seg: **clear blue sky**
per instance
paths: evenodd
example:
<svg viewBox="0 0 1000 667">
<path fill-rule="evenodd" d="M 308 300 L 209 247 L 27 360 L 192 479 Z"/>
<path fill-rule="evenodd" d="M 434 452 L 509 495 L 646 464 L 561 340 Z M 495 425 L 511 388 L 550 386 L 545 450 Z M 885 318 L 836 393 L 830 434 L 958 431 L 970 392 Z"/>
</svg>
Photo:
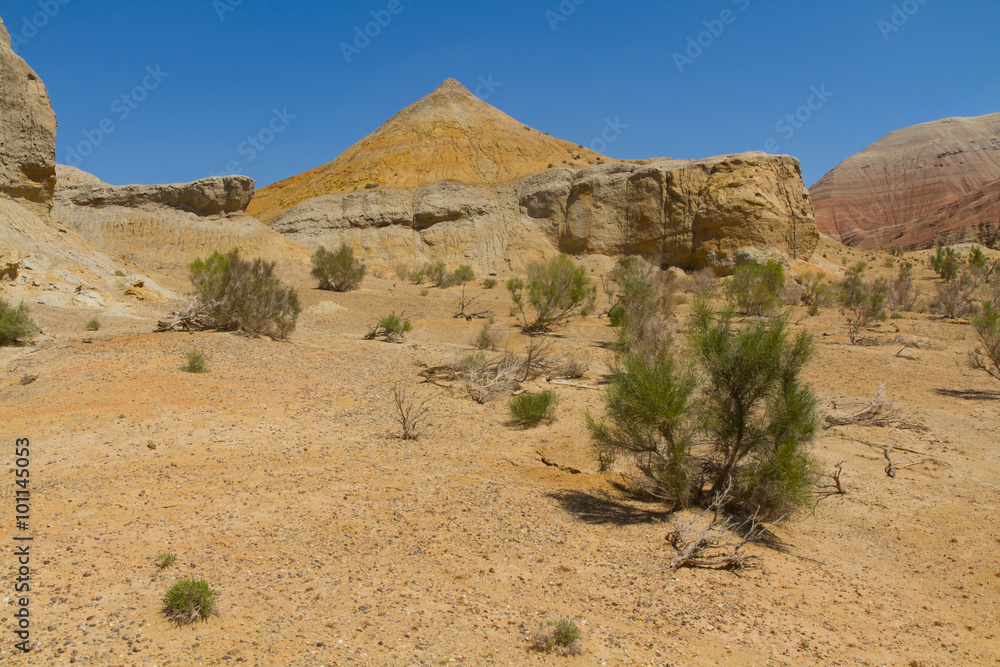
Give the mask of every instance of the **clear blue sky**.
<svg viewBox="0 0 1000 667">
<path fill-rule="evenodd" d="M 46 82 L 59 122 L 57 156 L 115 184 L 189 181 L 231 169 L 254 177 L 259 187 L 328 162 L 399 110 L 453 77 L 523 123 L 572 142 L 594 146 L 610 120 L 620 126 L 602 152 L 615 158 L 698 157 L 769 148 L 799 157 L 808 186 L 839 162 L 895 129 L 950 116 L 975 116 L 1000 111 L 1000 2 L 993 0 L 843 0 L 831 1 L 765 0 L 349 0 L 318 2 L 263 0 L 190 0 L 114 2 L 99 0 L 3 0 L 2 16 L 20 53 Z M 88 155 L 70 159 L 80 144 Z M 354 39 L 365 29 L 375 37 Z M 259 150 L 245 141 L 256 135 Z M 345 55 L 343 43 L 358 49 Z"/>
</svg>

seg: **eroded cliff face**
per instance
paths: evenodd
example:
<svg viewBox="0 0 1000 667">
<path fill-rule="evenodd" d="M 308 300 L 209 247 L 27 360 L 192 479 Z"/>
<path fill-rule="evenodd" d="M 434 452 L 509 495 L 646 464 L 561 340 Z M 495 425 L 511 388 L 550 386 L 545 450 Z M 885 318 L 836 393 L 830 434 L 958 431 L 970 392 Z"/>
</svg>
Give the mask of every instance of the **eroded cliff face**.
<svg viewBox="0 0 1000 667">
<path fill-rule="evenodd" d="M 271 227 L 311 248 L 349 243 L 367 257 L 387 262 L 429 260 L 478 264 L 481 270 L 520 269 L 528 262 L 560 252 L 576 255 L 644 254 L 663 263 L 693 269 L 709 266 L 725 272 L 744 260 L 777 257 L 807 259 L 819 242 L 811 204 L 795 158 L 750 153 L 699 160 L 653 160 L 644 164 L 617 162 L 579 170 L 551 169 L 497 188 L 474 187 L 457 183 L 442 183 L 413 190 L 381 190 L 327 195 L 310 199 L 274 219 Z"/>
<path fill-rule="evenodd" d="M 84 172 L 60 166 L 52 216 L 104 251 L 127 256 L 140 263 L 183 271 L 185 265 L 196 257 L 238 248 L 246 256 L 285 261 L 304 267 L 309 254 L 300 244 L 283 236 L 244 213 L 254 193 L 254 180 L 241 176 L 214 177 L 184 184 L 110 186 Z"/>
<path fill-rule="evenodd" d="M 55 181 L 55 156 L 56 120 L 46 88 L 35 72 L 12 50 L 8 34 L 0 20 L 0 192 L 20 201 L 28 210 L 45 215 L 51 210 Z"/>
</svg>

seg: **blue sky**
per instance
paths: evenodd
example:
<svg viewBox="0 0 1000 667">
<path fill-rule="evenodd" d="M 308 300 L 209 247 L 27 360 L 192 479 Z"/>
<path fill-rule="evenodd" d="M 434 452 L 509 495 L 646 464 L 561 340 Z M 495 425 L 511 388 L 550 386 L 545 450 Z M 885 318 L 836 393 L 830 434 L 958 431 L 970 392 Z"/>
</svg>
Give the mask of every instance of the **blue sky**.
<svg viewBox="0 0 1000 667">
<path fill-rule="evenodd" d="M 5 0 L 0 12 L 19 52 L 46 82 L 59 122 L 57 161 L 73 163 L 113 184 L 183 182 L 230 170 L 254 177 L 260 187 L 330 161 L 394 114 L 452 76 L 519 121 L 561 138 L 594 147 L 615 158 L 696 157 L 763 149 L 799 157 L 808 186 L 844 159 L 895 129 L 950 116 L 976 116 L 1000 111 L 1000 3 L 995 0 L 840 0 L 836 2 L 740 0 L 350 0 L 319 2 L 264 0 L 192 0 L 113 2 L 98 0 Z"/>
</svg>

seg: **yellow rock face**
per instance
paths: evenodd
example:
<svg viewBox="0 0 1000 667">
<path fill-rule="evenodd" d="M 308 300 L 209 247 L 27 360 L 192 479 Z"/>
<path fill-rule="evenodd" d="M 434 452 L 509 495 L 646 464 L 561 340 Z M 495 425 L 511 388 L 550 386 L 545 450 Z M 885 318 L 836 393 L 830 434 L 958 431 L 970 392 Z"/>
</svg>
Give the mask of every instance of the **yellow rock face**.
<svg viewBox="0 0 1000 667">
<path fill-rule="evenodd" d="M 492 187 L 545 170 L 550 165 L 560 167 L 572 164 L 579 167 L 614 161 L 590 150 L 530 128 L 477 98 L 457 81 L 449 79 L 433 92 L 395 115 L 373 133 L 350 148 L 332 162 L 257 191 L 246 213 L 266 223 L 301 202 L 320 195 L 357 190 L 376 184 L 380 188 L 413 189 L 445 181 L 456 181 L 471 186 Z"/>
</svg>

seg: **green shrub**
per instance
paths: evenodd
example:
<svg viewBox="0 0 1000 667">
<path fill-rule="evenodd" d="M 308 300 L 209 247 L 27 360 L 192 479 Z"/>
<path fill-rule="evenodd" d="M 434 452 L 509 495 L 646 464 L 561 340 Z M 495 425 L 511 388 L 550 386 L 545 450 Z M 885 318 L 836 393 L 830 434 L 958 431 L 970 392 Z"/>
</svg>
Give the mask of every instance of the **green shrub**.
<svg viewBox="0 0 1000 667">
<path fill-rule="evenodd" d="M 22 300 L 16 308 L 12 307 L 4 300 L 0 298 L 0 346 L 8 346 L 21 342 L 34 336 L 40 329 L 31 316 L 29 308 Z"/>
<path fill-rule="evenodd" d="M 451 284 L 461 284 L 475 280 L 475 276 L 474 271 L 470 265 L 460 265 L 451 275 L 450 280 Z"/>
<path fill-rule="evenodd" d="M 935 253 L 929 260 L 930 267 L 937 273 L 942 280 L 949 282 L 957 276 L 960 266 L 960 261 L 957 254 L 952 246 L 943 247 L 937 246 Z"/>
<path fill-rule="evenodd" d="M 852 344 L 858 343 L 861 330 L 876 321 L 883 321 L 887 319 L 886 306 L 890 288 L 888 281 L 882 277 L 872 281 L 866 280 L 864 274 L 868 266 L 863 262 L 859 262 L 845 273 L 845 279 L 841 285 L 841 313 L 846 317 Z"/>
<path fill-rule="evenodd" d="M 701 369 L 700 375 L 676 362 L 669 340 L 664 339 L 654 349 L 620 351 L 605 395 L 606 415 L 600 421 L 587 414 L 587 423 L 602 471 L 608 471 L 621 457 L 630 461 L 653 487 L 653 492 L 678 509 L 696 501 L 705 507 L 722 497 L 721 505 L 764 518 L 782 517 L 805 505 L 817 478 L 817 466 L 808 451 L 818 425 L 817 401 L 811 389 L 803 385 L 798 377 L 813 351 L 812 341 L 806 331 L 791 337 L 785 317 L 755 320 L 737 327 L 732 309 L 715 314 L 703 299 L 697 299 L 687 340 Z"/>
<path fill-rule="evenodd" d="M 490 317 L 480 330 L 476 333 L 472 344 L 479 350 L 496 350 L 503 346 L 508 337 L 506 332 L 503 328 L 496 326 L 494 318 Z"/>
<path fill-rule="evenodd" d="M 619 346 L 646 345 L 656 346 L 667 330 L 667 321 L 672 315 L 676 300 L 677 285 L 670 274 L 635 258 L 628 258 L 618 263 L 609 276 L 618 289 L 612 289 L 605 283 L 605 291 L 613 305 L 608 314 L 611 325 L 618 329 Z"/>
<path fill-rule="evenodd" d="M 936 285 L 937 294 L 930 304 L 931 312 L 952 319 L 967 317 L 976 311 L 976 305 L 972 298 L 976 286 L 971 273 L 964 271 L 950 282 Z"/>
<path fill-rule="evenodd" d="M 193 623 L 199 620 L 206 620 L 216 613 L 215 593 L 205 580 L 195 579 L 182 579 L 168 589 L 162 600 L 163 604 L 162 612 L 169 620 L 181 625 Z"/>
<path fill-rule="evenodd" d="M 163 552 L 158 554 L 155 560 L 156 568 L 164 569 L 170 566 L 176 561 L 176 557 L 173 553 Z"/>
<path fill-rule="evenodd" d="M 365 339 L 370 340 L 380 338 L 388 342 L 401 340 L 405 334 L 412 330 L 412 324 L 409 319 L 404 316 L 401 316 L 394 313 L 378 318 L 367 334 L 365 335 Z"/>
<path fill-rule="evenodd" d="M 513 278 L 507 281 L 506 286 L 511 295 L 515 311 L 521 316 L 523 332 L 531 334 L 548 332 L 555 326 L 564 322 L 595 290 L 590 289 L 590 281 L 583 266 L 578 265 L 565 254 L 560 254 L 548 262 L 534 262 L 528 265 L 526 281 L 519 278 Z M 525 309 L 529 304 L 534 311 L 534 319 L 529 319 Z"/>
<path fill-rule="evenodd" d="M 554 392 L 550 390 L 545 390 L 537 393 L 527 392 L 512 397 L 508 402 L 508 406 L 512 419 L 523 427 L 535 427 L 543 421 L 552 422 L 555 418 L 555 406 L 557 402 L 557 398 Z"/>
<path fill-rule="evenodd" d="M 888 293 L 888 307 L 893 316 L 902 311 L 912 311 L 916 305 L 917 299 L 917 292 L 912 274 L 913 264 L 905 261 L 900 263 L 897 277 L 893 280 Z"/>
<path fill-rule="evenodd" d="M 237 330 L 256 335 L 266 335 L 277 339 L 287 337 L 294 329 L 300 309 L 298 298 L 294 288 L 285 288 L 274 274 L 275 263 L 268 263 L 258 258 L 251 262 L 240 258 L 237 249 L 225 255 L 215 252 L 205 260 L 198 259 L 189 266 L 191 280 L 195 288 L 197 300 L 206 317 L 211 320 L 215 328 L 222 330 Z"/>
<path fill-rule="evenodd" d="M 85 325 L 85 330 L 90 331 L 98 331 L 101 325 L 98 319 L 95 317 L 87 321 Z"/>
<path fill-rule="evenodd" d="M 126 275 L 123 271 L 119 270 L 114 270 L 114 275 L 118 277 L 125 277 Z"/>
<path fill-rule="evenodd" d="M 889 252 L 890 256 L 895 257 L 902 257 L 904 253 L 903 249 L 900 246 L 897 245 L 890 247 Z"/>
<path fill-rule="evenodd" d="M 970 353 L 969 364 L 973 369 L 985 371 L 1000 381 L 1000 308 L 992 302 L 987 301 L 982 304 L 982 308 L 972 319 L 972 324 L 979 339 L 979 344 L 974 352 Z"/>
<path fill-rule="evenodd" d="M 364 187 L 366 189 L 373 189 L 377 188 L 379 184 L 377 183 L 366 183 Z"/>
<path fill-rule="evenodd" d="M 809 272 L 803 276 L 796 277 L 796 281 L 802 288 L 801 302 L 807 307 L 807 311 L 810 316 L 819 316 L 821 308 L 829 302 L 829 284 L 822 275 Z"/>
<path fill-rule="evenodd" d="M 350 291 L 358 288 L 366 272 L 366 265 L 359 260 L 355 260 L 352 249 L 347 244 L 342 244 L 336 252 L 327 251 L 322 245 L 313 255 L 311 275 L 319 280 L 319 289 L 340 292 Z"/>
<path fill-rule="evenodd" d="M 782 265 L 774 260 L 763 264 L 752 262 L 737 266 L 727 284 L 727 297 L 740 313 L 753 316 L 763 316 L 771 314 L 779 305 L 778 293 L 785 284 L 785 277 Z"/>
<path fill-rule="evenodd" d="M 485 289 L 493 289 L 497 284 L 497 280 L 491 277 L 483 280 L 482 284 Z"/>
<path fill-rule="evenodd" d="M 186 353 L 186 363 L 179 367 L 183 371 L 191 373 L 208 373 L 206 359 L 203 353 L 196 349 L 192 349 Z"/>
<path fill-rule="evenodd" d="M 564 655 L 577 655 L 583 652 L 580 642 L 582 635 L 580 628 L 569 618 L 563 618 L 555 623 L 540 627 L 535 631 L 532 641 L 532 648 L 537 651 L 546 652 L 555 652 Z"/>
<path fill-rule="evenodd" d="M 402 280 L 407 280 L 410 275 L 410 266 L 401 263 L 394 266 L 394 270 L 398 277 Z"/>
</svg>

